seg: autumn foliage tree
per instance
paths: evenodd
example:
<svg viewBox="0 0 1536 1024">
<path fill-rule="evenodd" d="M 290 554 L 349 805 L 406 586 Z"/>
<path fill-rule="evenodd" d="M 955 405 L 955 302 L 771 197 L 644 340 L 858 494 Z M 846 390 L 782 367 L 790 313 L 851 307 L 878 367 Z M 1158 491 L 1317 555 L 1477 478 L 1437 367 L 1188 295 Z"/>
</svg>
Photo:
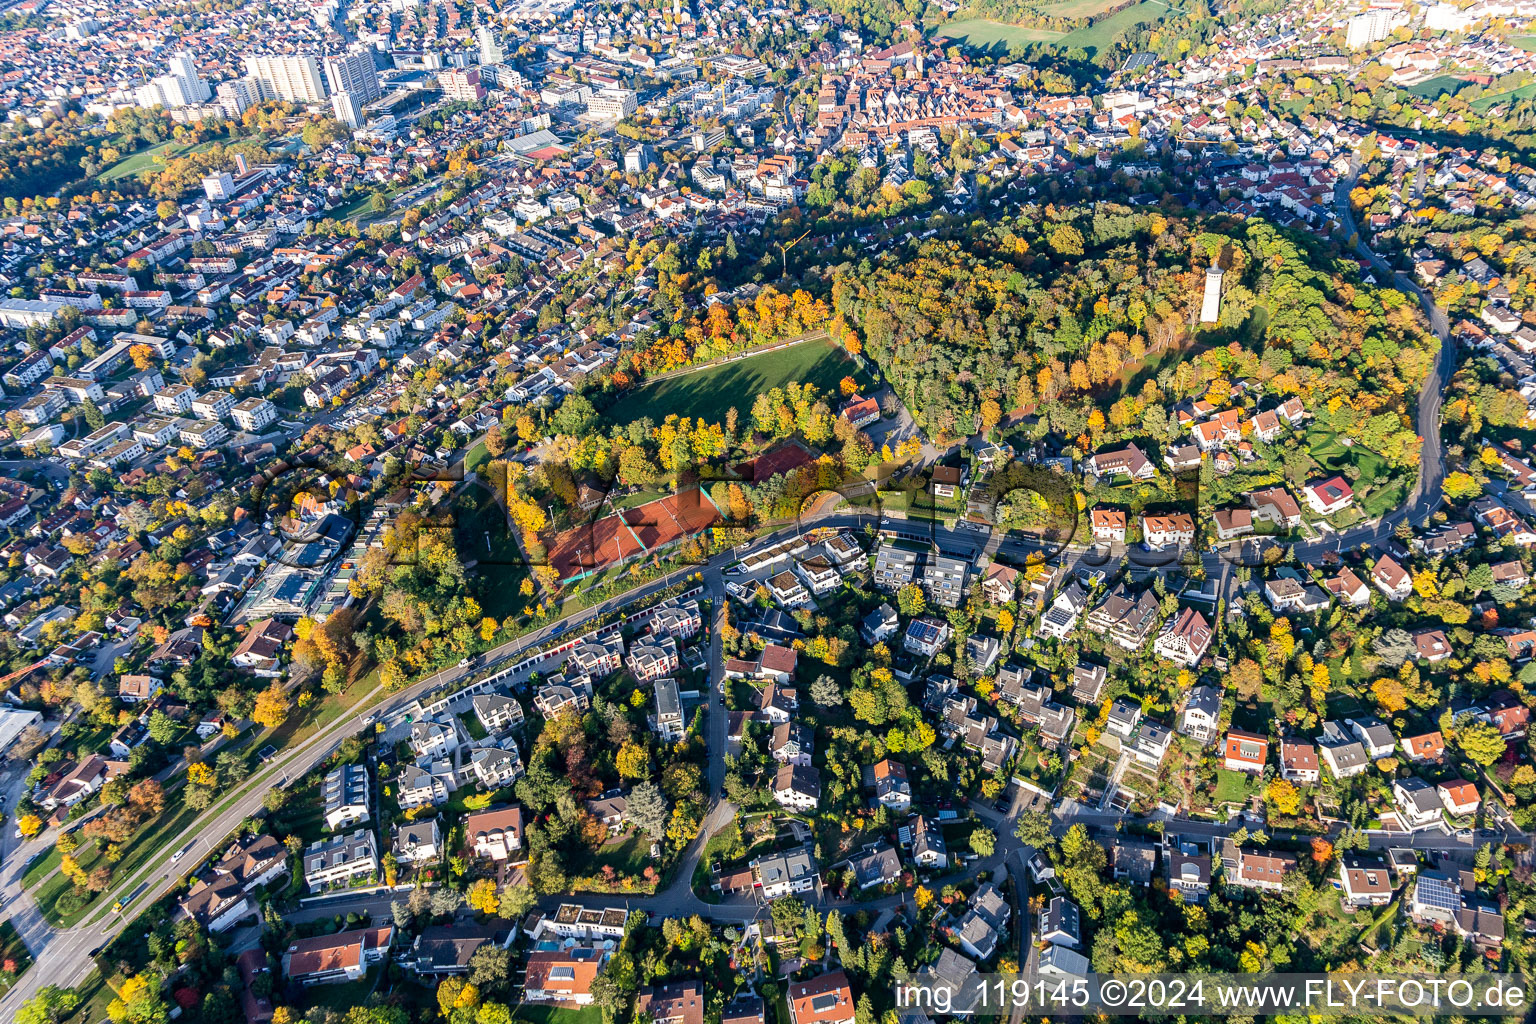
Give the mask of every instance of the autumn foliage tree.
<svg viewBox="0 0 1536 1024">
<path fill-rule="evenodd" d="M 261 691 L 257 696 L 252 713 L 252 721 L 265 728 L 275 729 L 282 725 L 289 713 L 289 699 L 279 680 L 274 680 L 269 686 Z"/>
</svg>

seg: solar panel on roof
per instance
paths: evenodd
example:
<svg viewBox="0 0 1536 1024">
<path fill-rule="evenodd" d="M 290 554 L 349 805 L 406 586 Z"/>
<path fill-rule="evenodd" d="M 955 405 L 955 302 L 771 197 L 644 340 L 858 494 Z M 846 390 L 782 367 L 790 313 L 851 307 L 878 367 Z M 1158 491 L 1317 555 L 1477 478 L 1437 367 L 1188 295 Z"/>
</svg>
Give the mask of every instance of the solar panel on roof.
<svg viewBox="0 0 1536 1024">
<path fill-rule="evenodd" d="M 1418 878 L 1415 898 L 1418 903 L 1438 909 L 1454 912 L 1462 907 L 1460 890 L 1448 880 L 1431 875 L 1423 875 Z"/>
</svg>

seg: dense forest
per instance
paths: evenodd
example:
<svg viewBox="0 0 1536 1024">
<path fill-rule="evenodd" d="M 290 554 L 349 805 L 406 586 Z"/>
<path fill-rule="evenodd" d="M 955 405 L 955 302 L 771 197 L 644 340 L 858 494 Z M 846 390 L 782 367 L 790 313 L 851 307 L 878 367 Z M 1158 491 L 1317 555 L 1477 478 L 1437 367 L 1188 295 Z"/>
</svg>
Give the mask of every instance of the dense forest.
<svg viewBox="0 0 1536 1024">
<path fill-rule="evenodd" d="M 1042 207 L 982 228 L 966 240 L 929 240 L 908 253 L 895 252 L 841 268 L 834 283 L 835 326 L 846 329 L 848 343 L 875 361 L 922 426 L 942 443 L 995 425 L 1004 411 L 1037 412 L 1042 427 L 1091 444 L 1144 435 L 1159 443 L 1172 439 L 1172 407 L 1251 377 L 1276 397 L 1300 395 L 1310 409 L 1324 410 L 1338 430 L 1366 437 L 1393 462 L 1412 463 L 1418 444 L 1407 411 L 1437 349 L 1412 302 L 1399 292 L 1360 284 L 1355 264 L 1330 256 L 1317 240 L 1282 232 L 1262 221 L 1205 222 L 1104 204 L 1091 207 Z M 1193 327 L 1208 267 L 1215 263 L 1226 269 L 1219 323 Z M 1165 353 L 1188 352 L 1175 366 Z"/>
</svg>

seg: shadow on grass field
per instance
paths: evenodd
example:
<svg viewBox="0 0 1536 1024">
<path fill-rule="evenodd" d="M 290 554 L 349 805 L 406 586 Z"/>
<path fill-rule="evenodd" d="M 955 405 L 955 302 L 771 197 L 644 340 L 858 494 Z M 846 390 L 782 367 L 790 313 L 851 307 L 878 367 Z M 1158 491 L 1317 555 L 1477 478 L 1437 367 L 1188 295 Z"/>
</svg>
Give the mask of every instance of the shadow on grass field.
<svg viewBox="0 0 1536 1024">
<path fill-rule="evenodd" d="M 864 382 L 847 353 L 827 340 L 807 342 L 642 385 L 623 396 L 603 414 L 610 422 L 625 424 L 646 416 L 659 423 L 669 414 L 700 418 L 708 422 L 720 422 L 733 406 L 745 420 L 757 395 L 792 382 L 815 384 L 822 393 L 835 393 L 840 380 L 849 374 Z"/>
</svg>

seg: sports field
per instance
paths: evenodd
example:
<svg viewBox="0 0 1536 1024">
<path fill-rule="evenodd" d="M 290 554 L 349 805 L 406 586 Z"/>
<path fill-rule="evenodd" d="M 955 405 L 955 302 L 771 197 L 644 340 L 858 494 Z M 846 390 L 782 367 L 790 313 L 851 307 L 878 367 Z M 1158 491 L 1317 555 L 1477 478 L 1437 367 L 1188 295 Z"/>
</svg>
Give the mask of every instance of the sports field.
<svg viewBox="0 0 1536 1024">
<path fill-rule="evenodd" d="M 641 386 L 619 399 L 605 414 L 608 421 L 623 424 L 646 416 L 659 423 L 669 414 L 705 419 L 708 423 L 722 421 L 728 409 L 734 406 L 745 421 L 756 395 L 791 382 L 814 383 L 823 393 L 835 391 L 841 378 L 850 374 L 858 375 L 848 354 L 827 340 L 812 340 L 787 348 L 704 368 Z"/>
</svg>

